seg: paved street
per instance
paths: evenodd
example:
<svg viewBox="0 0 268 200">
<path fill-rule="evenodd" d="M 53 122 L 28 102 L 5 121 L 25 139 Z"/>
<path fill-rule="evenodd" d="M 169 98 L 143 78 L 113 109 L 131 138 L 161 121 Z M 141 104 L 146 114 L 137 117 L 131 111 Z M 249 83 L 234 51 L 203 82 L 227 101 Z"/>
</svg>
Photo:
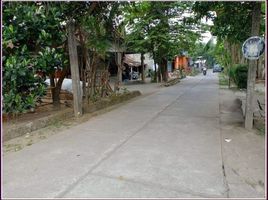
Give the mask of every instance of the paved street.
<svg viewBox="0 0 268 200">
<path fill-rule="evenodd" d="M 4 156 L 3 185 L 4 189 L 3 193 L 5 197 L 13 198 L 17 197 L 26 198 L 82 197 L 86 198 L 107 197 L 135 198 L 148 197 L 187 198 L 200 197 L 229 197 L 230 189 L 224 166 L 224 158 L 229 158 L 228 164 L 232 164 L 231 156 L 224 156 L 223 152 L 231 153 L 225 143 L 223 148 L 223 138 L 220 125 L 220 94 L 217 75 L 208 70 L 207 76 L 199 75 L 195 77 L 186 78 L 176 85 L 166 88 L 158 89 L 105 114 L 97 116 L 84 123 L 52 136 L 47 139 L 14 153 L 10 153 Z M 264 157 L 264 146 L 259 153 Z M 264 165 L 260 170 L 259 174 L 264 173 Z M 260 195 L 264 191 L 260 190 L 255 195 Z M 224 134 L 231 137 L 226 129 Z M 233 183 L 231 189 L 237 186 Z"/>
</svg>

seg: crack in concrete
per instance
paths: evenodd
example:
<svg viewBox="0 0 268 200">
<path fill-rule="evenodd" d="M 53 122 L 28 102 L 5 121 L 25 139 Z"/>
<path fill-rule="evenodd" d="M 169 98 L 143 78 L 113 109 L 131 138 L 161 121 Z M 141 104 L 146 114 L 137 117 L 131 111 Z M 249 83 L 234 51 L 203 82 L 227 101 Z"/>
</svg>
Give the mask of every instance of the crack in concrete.
<svg viewBox="0 0 268 200">
<path fill-rule="evenodd" d="M 221 125 L 222 124 L 221 117 L 221 112 L 222 108 L 221 101 L 219 101 L 219 120 L 220 132 L 220 136 L 221 152 L 222 165 L 223 181 L 224 186 L 226 189 L 225 194 L 228 199 L 230 197 L 229 192 L 230 191 L 229 184 L 227 180 L 227 178 L 226 174 L 224 161 L 223 150 L 223 137 Z M 218 94 L 220 98 L 220 88 L 219 90 L 219 93 Z"/>
<path fill-rule="evenodd" d="M 117 178 L 119 177 L 110 176 L 105 174 L 95 173 L 91 173 L 91 175 L 100 177 L 107 178 L 115 180 L 119 180 L 127 182 L 132 183 L 138 184 L 151 187 L 155 187 L 161 189 L 167 190 L 179 193 L 189 194 L 195 196 L 196 199 L 196 197 L 207 198 L 215 198 L 218 196 L 216 195 L 214 196 L 210 194 L 197 192 L 193 191 L 190 189 L 186 188 L 180 189 L 176 189 L 169 187 L 163 186 L 163 185 L 150 182 L 143 182 L 132 179 L 126 178 L 125 176 L 122 180 L 121 177 Z M 220 197 L 219 195 L 218 197 Z"/>
</svg>

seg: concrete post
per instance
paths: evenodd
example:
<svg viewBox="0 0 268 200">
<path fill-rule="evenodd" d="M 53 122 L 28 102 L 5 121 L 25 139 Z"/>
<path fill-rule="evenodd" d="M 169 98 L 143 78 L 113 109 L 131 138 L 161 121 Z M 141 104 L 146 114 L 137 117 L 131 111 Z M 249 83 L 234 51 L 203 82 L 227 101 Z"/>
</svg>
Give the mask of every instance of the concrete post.
<svg viewBox="0 0 268 200">
<path fill-rule="evenodd" d="M 246 105 L 245 116 L 245 128 L 250 130 L 251 129 L 253 128 L 253 117 L 254 101 L 253 103 L 254 95 L 254 91 L 256 78 L 256 74 L 257 62 L 253 60 L 250 60 L 249 63 L 248 75 L 247 86 Z M 251 35 L 254 36 L 258 36 L 259 34 L 260 27 L 261 13 L 261 2 L 255 2 L 252 12 L 252 22 Z"/>
</svg>

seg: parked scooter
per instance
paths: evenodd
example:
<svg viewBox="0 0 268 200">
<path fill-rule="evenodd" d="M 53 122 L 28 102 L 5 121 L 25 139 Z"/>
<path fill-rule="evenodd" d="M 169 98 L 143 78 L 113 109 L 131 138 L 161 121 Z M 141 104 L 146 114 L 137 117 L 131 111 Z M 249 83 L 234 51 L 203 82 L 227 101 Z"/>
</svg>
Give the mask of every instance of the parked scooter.
<svg viewBox="0 0 268 200">
<path fill-rule="evenodd" d="M 207 68 L 205 67 L 202 68 L 203 74 L 204 75 L 206 75 L 207 71 Z"/>
</svg>

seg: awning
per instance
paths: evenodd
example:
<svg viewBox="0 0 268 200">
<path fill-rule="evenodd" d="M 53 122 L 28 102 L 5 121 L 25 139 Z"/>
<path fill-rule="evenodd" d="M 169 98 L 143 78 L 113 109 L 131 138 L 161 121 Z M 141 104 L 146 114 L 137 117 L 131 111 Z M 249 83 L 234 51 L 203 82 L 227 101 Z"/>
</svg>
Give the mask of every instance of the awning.
<svg viewBox="0 0 268 200">
<path fill-rule="evenodd" d="M 123 62 L 131 67 L 137 67 L 141 66 L 141 62 L 134 61 L 134 60 L 130 58 L 126 55 L 124 58 Z"/>
</svg>

